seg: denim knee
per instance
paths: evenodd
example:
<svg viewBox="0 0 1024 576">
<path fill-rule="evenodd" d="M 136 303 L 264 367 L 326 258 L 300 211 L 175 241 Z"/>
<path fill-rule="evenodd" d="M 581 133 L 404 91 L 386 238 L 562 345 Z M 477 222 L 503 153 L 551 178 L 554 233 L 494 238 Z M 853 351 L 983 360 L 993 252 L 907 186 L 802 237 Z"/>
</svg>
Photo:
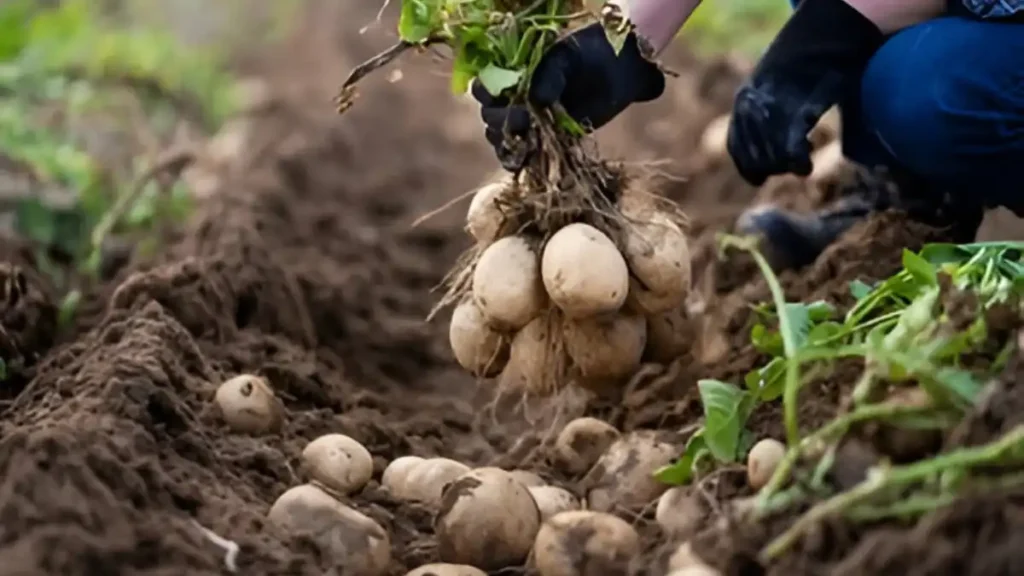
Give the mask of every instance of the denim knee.
<svg viewBox="0 0 1024 576">
<path fill-rule="evenodd" d="M 926 22 L 897 33 L 882 46 L 869 63 L 861 81 L 860 100 L 863 128 L 875 137 L 890 157 L 907 169 L 926 179 L 953 186 L 971 186 L 984 183 L 1006 187 L 1022 176 L 1021 159 L 1024 154 L 1024 26 L 946 17 Z"/>
</svg>

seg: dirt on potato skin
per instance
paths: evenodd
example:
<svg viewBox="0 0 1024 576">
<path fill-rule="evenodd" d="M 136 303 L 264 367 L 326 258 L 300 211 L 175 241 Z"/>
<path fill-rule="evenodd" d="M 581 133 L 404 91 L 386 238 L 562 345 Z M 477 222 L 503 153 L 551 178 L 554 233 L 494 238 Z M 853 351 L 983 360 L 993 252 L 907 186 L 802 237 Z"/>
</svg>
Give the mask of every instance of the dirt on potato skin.
<svg viewBox="0 0 1024 576">
<path fill-rule="evenodd" d="M 225 574 L 225 554 L 194 522 L 239 544 L 238 572 L 273 575 L 325 574 L 338 569 L 308 537 L 283 534 L 265 520 L 268 509 L 284 491 L 307 480 L 298 474 L 300 453 L 308 441 L 328 431 L 349 434 L 373 453 L 376 479 L 390 460 L 403 455 L 449 456 L 469 464 L 531 468 L 553 483 L 577 491 L 580 479 L 558 472 L 529 424 L 494 421 L 489 388 L 479 386 L 454 364 L 448 349 L 445 316 L 429 324 L 422 321 L 436 298 L 430 291 L 469 242 L 462 230 L 462 204 L 411 229 L 412 220 L 470 189 L 498 166 L 484 143 L 475 108 L 452 96 L 428 56 L 411 56 L 398 84 L 372 78 L 362 89 L 363 97 L 343 118 L 332 117 L 330 96 L 348 69 L 389 43 L 381 34 L 356 32 L 376 17 L 376 3 L 322 2 L 309 11 L 307 27 L 282 53 L 253 59 L 250 72 L 271 78 L 278 99 L 244 118 L 249 132 L 244 157 L 216 174 L 219 184 L 177 241 L 155 261 L 133 263 L 99 290 L 70 341 L 54 347 L 55 303 L 25 254 L 0 253 L 2 260 L 25 268 L 34 296 L 11 308 L 28 321 L 18 349 L 33 358 L 0 418 L 0 574 Z M 705 124 L 726 110 L 740 75 L 726 60 L 705 66 L 681 49 L 668 63 L 682 73 L 661 101 L 632 110 L 601 134 L 641 160 L 670 159 L 673 179 L 665 187 L 693 216 L 694 267 L 707 313 L 694 350 L 671 365 L 639 373 L 623 399 L 582 402 L 577 413 L 602 417 L 623 430 L 651 427 L 675 434 L 702 414 L 694 383 L 701 377 L 735 381 L 765 359 L 749 345 L 750 303 L 767 298 L 766 286 L 748 262 L 715 259 L 714 235 L 750 204 L 771 199 L 804 209 L 818 202 L 801 182 L 785 178 L 759 191 L 742 183 L 728 162 L 694 153 Z M 783 276 L 789 298 L 845 301 L 851 279 L 879 279 L 898 269 L 900 249 L 941 237 L 884 213 L 857 227 L 808 270 Z M 391 536 L 394 575 L 439 559 L 430 510 L 396 500 L 374 481 L 344 501 L 376 520 Z M 964 505 L 924 528 L 899 533 L 925 556 L 930 538 L 974 538 L 972 546 L 953 548 L 979 566 L 1000 567 L 998 551 L 1014 552 L 1015 509 Z M 834 536 L 786 560 L 795 573 L 890 571 L 906 568 L 891 532 L 859 534 L 839 525 Z M 210 405 L 217 384 L 243 372 L 265 376 L 289 411 L 278 433 L 253 437 L 228 431 Z M 806 392 L 801 424 L 811 427 L 831 417 L 853 378 L 842 369 Z M 743 558 L 766 534 L 709 541 L 708 551 L 733 573 L 755 573 Z M 632 517 L 652 557 L 662 548 L 664 538 L 647 509 Z M 758 435 L 782 437 L 778 407 L 765 407 L 751 421 Z M 731 474 L 714 489 L 721 500 L 743 493 L 742 474 Z M 979 526 L 1005 530 L 988 544 Z M 658 564 L 641 563 L 652 575 L 665 572 Z"/>
</svg>

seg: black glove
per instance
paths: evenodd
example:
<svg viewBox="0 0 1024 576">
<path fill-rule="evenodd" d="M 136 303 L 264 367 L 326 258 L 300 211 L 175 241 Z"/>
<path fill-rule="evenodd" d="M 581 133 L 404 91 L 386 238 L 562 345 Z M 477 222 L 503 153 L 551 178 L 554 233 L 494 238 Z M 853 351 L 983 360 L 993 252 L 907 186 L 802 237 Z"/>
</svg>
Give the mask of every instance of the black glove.
<svg viewBox="0 0 1024 576">
<path fill-rule="evenodd" d="M 631 33 L 617 57 L 599 22 L 580 29 L 550 48 L 537 67 L 531 81 L 529 97 L 535 106 L 543 108 L 559 102 L 570 116 L 588 130 L 600 128 L 633 103 L 654 100 L 664 92 L 665 78 L 657 66 L 643 57 L 639 50 L 635 34 Z M 521 106 L 510 106 L 507 97 L 495 98 L 478 82 L 473 82 L 472 94 L 482 105 L 481 115 L 486 126 L 485 135 L 505 169 L 515 171 L 522 167 L 527 156 L 511 154 L 504 141 L 506 134 L 526 138 L 530 128 L 530 118 L 527 109 Z"/>
<path fill-rule="evenodd" d="M 758 187 L 770 176 L 787 173 L 805 176 L 811 173 L 811 146 L 807 136 L 823 114 L 849 90 L 856 88 L 869 59 L 885 40 L 877 26 L 842 0 L 803 0 L 777 36 L 747 82 L 738 90 L 728 133 L 728 150 L 743 178 Z"/>
</svg>

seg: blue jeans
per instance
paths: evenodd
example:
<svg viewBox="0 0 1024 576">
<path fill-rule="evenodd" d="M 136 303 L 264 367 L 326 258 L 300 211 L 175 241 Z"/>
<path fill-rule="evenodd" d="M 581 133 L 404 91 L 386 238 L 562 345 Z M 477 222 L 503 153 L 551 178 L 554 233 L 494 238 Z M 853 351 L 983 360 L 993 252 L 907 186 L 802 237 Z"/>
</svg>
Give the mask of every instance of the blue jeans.
<svg viewBox="0 0 1024 576">
<path fill-rule="evenodd" d="M 868 64 L 858 88 L 840 103 L 843 122 L 843 151 L 848 158 L 867 167 L 884 166 L 896 174 L 907 174 L 937 194 L 945 190 L 954 196 L 990 207 L 1005 206 L 1024 217 L 1024 25 L 994 17 L 984 18 L 979 8 L 972 12 L 959 0 L 952 2 L 951 14 L 901 30 L 889 37 Z M 1017 17 L 1024 16 L 1024 6 L 1016 2 L 1018 12 Z M 976 5 L 997 3 L 968 0 Z"/>
</svg>

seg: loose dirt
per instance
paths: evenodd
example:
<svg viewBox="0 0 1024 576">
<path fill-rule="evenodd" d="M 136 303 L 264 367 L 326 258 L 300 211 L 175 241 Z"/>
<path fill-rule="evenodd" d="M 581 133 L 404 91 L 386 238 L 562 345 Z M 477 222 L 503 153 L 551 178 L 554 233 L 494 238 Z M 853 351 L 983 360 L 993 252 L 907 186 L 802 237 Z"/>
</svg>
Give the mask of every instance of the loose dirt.
<svg viewBox="0 0 1024 576">
<path fill-rule="evenodd" d="M 357 31 L 376 17 L 376 2 L 314 2 L 304 28 L 289 45 L 272 54 L 256 54 L 240 68 L 266 80 L 274 93 L 230 126 L 244 145 L 228 163 L 203 167 L 210 192 L 180 238 L 155 260 L 129 264 L 91 294 L 85 314 L 58 339 L 56 304 L 28 251 L 6 241 L 0 256 L 0 355 L 13 359 L 0 392 L 0 575 L 227 574 L 226 551 L 206 529 L 237 544 L 239 574 L 347 574 L 344 566 L 332 566 L 310 539 L 281 533 L 265 520 L 269 507 L 284 490 L 303 482 L 298 460 L 305 443 L 326 432 L 343 432 L 363 443 L 375 457 L 375 479 L 395 457 L 444 455 L 471 464 L 533 469 L 551 482 L 579 491 L 581 482 L 551 467 L 542 437 L 558 420 L 589 413 L 624 429 L 657 428 L 673 434 L 693 423 L 701 411 L 694 384 L 699 377 L 735 380 L 764 360 L 749 344 L 750 303 L 767 298 L 767 289 L 748 261 L 718 261 L 713 233 L 730 227 L 742 209 L 766 199 L 806 209 L 822 201 L 798 181 L 784 179 L 759 191 L 744 185 L 727 164 L 695 153 L 704 125 L 725 111 L 742 70 L 727 61 L 702 64 L 681 48 L 668 63 L 681 74 L 662 101 L 632 110 L 602 133 L 605 153 L 647 162 L 667 174 L 664 191 L 690 212 L 702 319 L 694 322 L 693 351 L 668 366 L 645 367 L 618 400 L 569 399 L 557 412 L 498 400 L 457 368 L 448 348 L 445 318 L 423 322 L 438 295 L 430 292 L 469 242 L 461 229 L 463 204 L 412 228 L 412 220 L 474 187 L 497 166 L 481 139 L 475 106 L 452 97 L 428 54 L 404 67 L 401 81 L 369 80 L 356 106 L 342 118 L 333 117 L 329 97 L 347 70 L 390 42 L 381 30 Z M 933 515 L 915 527 L 858 532 L 840 525 L 824 527 L 811 542 L 769 571 L 773 574 L 1008 574 L 1022 559 L 1023 520 L 1017 500 L 989 497 Z M 789 298 L 846 301 L 849 281 L 882 278 L 898 269 L 902 247 L 915 248 L 942 235 L 905 223 L 898 214 L 882 214 L 857 227 L 807 270 L 782 277 Z M 373 481 L 347 502 L 380 523 L 392 537 L 391 575 L 439 560 L 428 510 L 394 500 Z M 256 438 L 229 432 L 210 407 L 217 384 L 241 372 L 265 376 L 288 409 L 279 432 Z M 965 425 L 950 442 L 978 442 L 994 429 L 1018 423 L 1020 361 L 1018 357 L 985 412 Z M 749 555 L 774 532 L 770 524 L 759 531 L 701 540 L 700 554 L 730 574 L 762 574 Z M 800 421 L 808 428 L 833 416 L 858 367 L 850 366 L 809 387 Z M 640 527 L 649 556 L 640 573 L 663 574 L 663 541 L 648 510 L 629 516 Z M 758 436 L 783 436 L 777 407 L 764 407 L 752 420 Z M 742 475 L 725 473 L 715 489 L 720 497 L 742 494 Z"/>
</svg>

